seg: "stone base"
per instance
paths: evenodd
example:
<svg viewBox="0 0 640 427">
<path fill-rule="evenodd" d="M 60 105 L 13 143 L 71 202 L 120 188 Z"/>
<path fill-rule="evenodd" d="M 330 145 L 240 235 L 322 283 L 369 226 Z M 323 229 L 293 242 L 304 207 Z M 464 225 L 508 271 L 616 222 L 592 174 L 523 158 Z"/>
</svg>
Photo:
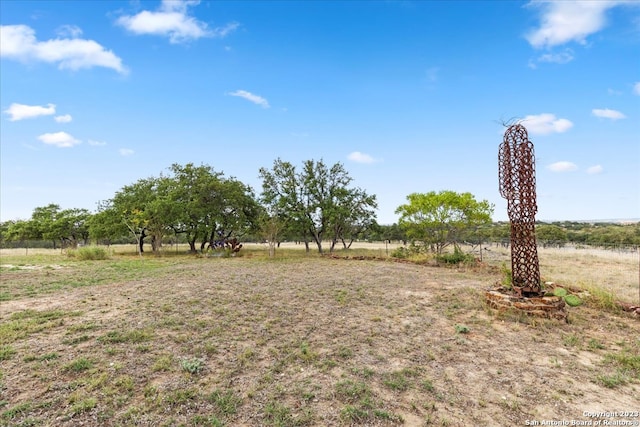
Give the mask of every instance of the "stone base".
<svg viewBox="0 0 640 427">
<path fill-rule="evenodd" d="M 487 303 L 490 307 L 502 312 L 510 311 L 521 312 L 527 315 L 552 319 L 562 320 L 567 321 L 567 313 L 565 309 L 566 304 L 562 298 L 555 296 L 533 297 L 521 297 L 508 293 L 508 291 L 501 289 L 493 289 L 485 292 L 485 298 Z"/>
</svg>

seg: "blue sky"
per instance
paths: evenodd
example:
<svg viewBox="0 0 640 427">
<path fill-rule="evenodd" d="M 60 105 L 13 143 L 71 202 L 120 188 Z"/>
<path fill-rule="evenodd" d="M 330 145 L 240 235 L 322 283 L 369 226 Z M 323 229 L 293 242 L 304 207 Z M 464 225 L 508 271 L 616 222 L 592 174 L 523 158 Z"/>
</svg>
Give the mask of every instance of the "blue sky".
<svg viewBox="0 0 640 427">
<path fill-rule="evenodd" d="M 398 221 L 394 212 L 410 193 L 446 190 L 471 193 L 496 205 L 494 220 L 507 220 L 506 201 L 499 196 L 497 154 L 507 120 L 522 120 L 536 149 L 538 220 L 572 220 L 640 218 L 640 1 L 491 1 L 272 2 L 268 1 L 0 1 L 0 221 L 29 217 L 35 207 L 55 203 L 64 208 L 96 209 L 99 201 L 111 198 L 123 186 L 166 171 L 172 163 L 207 164 L 260 190 L 259 167 L 270 167 L 277 156 L 298 165 L 309 158 L 344 164 L 357 185 L 378 196 L 380 224 Z"/>
</svg>

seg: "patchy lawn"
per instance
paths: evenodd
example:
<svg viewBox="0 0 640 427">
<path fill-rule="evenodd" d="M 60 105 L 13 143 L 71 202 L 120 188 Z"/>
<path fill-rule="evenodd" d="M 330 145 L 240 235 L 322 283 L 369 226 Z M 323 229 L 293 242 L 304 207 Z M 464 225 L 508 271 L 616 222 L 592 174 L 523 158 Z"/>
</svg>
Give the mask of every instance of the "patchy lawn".
<svg viewBox="0 0 640 427">
<path fill-rule="evenodd" d="M 533 421 L 613 420 L 640 421 L 640 417 L 626 416 L 589 418 L 586 413 L 640 411 L 640 320 L 624 313 L 598 310 L 590 303 L 569 310 L 569 323 L 494 314 L 483 303 L 483 291 L 502 279 L 497 268 L 454 269 L 375 261 L 350 261 L 309 257 L 268 260 L 248 256 L 228 259 L 184 256 L 159 258 L 120 257 L 102 261 L 78 261 L 38 258 L 38 268 L 3 268 L 0 273 L 0 426 L 15 426 L 223 426 L 402 425 L 410 426 L 533 425 Z"/>
</svg>

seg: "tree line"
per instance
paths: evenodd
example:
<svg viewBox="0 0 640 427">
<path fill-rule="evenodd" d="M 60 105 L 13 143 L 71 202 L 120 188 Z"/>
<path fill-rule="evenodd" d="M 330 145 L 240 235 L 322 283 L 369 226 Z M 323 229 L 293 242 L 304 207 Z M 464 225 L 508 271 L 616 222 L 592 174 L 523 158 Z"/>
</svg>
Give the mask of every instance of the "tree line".
<svg viewBox="0 0 640 427">
<path fill-rule="evenodd" d="M 330 166 L 322 160 L 307 160 L 299 167 L 278 158 L 270 168 L 261 168 L 262 190 L 258 196 L 251 187 L 233 177 L 228 177 L 208 165 L 174 164 L 158 176 L 141 179 L 118 190 L 111 199 L 100 201 L 96 213 L 84 209 L 62 209 L 54 203 L 34 209 L 30 219 L 0 222 L 0 244 L 4 246 L 37 240 L 51 242 L 52 247 L 74 247 L 79 244 L 135 242 L 140 253 L 144 252 L 146 243 L 156 253 L 166 241 L 188 243 L 190 252 L 224 249 L 241 240 L 268 242 L 271 256 L 282 241 L 294 241 L 304 245 L 307 251 L 314 245 L 319 253 L 339 247 L 348 249 L 355 240 L 384 241 L 399 241 L 439 254 L 451 245 L 457 248 L 463 243 L 509 242 L 509 223 L 492 223 L 493 206 L 485 200 L 477 201 L 472 194 L 449 191 L 414 193 L 406 197 L 407 202 L 397 208 L 398 222 L 390 225 L 378 225 L 375 213 L 377 206 L 376 196 L 352 185 L 354 181 L 340 162 Z M 541 245 L 563 246 L 569 242 L 588 245 L 640 245 L 640 224 L 558 222 L 538 224 L 535 232 Z"/>
</svg>

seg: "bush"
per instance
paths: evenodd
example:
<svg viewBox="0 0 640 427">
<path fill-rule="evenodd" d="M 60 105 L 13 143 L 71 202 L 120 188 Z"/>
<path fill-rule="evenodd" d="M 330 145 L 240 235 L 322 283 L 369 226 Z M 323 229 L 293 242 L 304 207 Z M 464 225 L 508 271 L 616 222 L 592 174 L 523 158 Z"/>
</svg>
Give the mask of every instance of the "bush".
<svg viewBox="0 0 640 427">
<path fill-rule="evenodd" d="M 392 251 L 390 255 L 394 258 L 405 259 L 409 256 L 409 252 L 407 248 L 405 247 L 399 247 Z"/>
<path fill-rule="evenodd" d="M 95 246 L 89 246 L 87 247 L 81 247 L 76 249 L 70 250 L 67 253 L 68 256 L 80 260 L 104 260 L 109 258 L 109 254 L 107 250 L 103 248 Z"/>
<path fill-rule="evenodd" d="M 462 263 L 471 263 L 475 261 L 474 256 L 470 254 L 466 254 L 456 246 L 454 249 L 454 253 L 441 254 L 436 257 L 436 260 L 440 263 L 448 264 L 452 264 L 456 265 Z"/>
<path fill-rule="evenodd" d="M 404 259 L 426 254 L 428 253 L 428 247 L 424 245 L 416 245 L 415 243 L 411 243 L 408 247 L 403 246 L 397 248 L 391 253 L 391 257 Z"/>
</svg>

